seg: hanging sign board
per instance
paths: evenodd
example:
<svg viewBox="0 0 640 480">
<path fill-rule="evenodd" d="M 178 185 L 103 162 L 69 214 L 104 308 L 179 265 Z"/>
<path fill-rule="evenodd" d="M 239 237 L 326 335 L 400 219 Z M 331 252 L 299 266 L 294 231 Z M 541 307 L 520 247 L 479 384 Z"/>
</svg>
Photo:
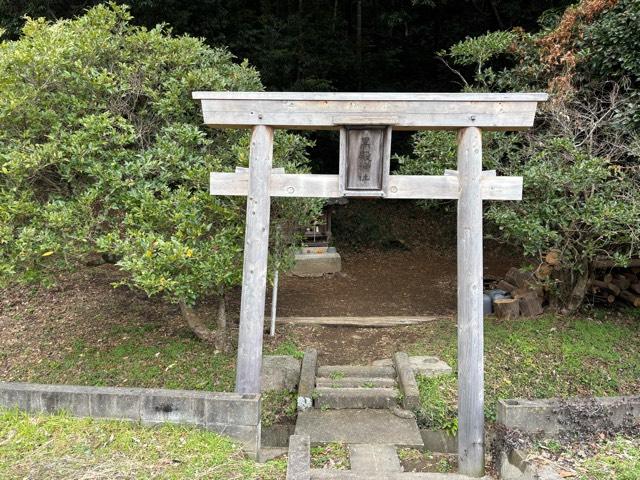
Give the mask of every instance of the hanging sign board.
<svg viewBox="0 0 640 480">
<path fill-rule="evenodd" d="M 360 126 L 342 126 L 340 136 L 340 163 L 339 186 L 340 195 L 347 197 L 384 197 L 387 193 L 390 159 L 391 136 L 392 128 L 388 126 Z"/>
</svg>

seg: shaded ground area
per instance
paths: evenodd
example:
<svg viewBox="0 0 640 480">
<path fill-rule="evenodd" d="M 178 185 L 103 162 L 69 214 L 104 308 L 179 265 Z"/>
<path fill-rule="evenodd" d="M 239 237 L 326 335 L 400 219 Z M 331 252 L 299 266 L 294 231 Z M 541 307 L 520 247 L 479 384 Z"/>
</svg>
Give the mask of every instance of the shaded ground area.
<svg viewBox="0 0 640 480">
<path fill-rule="evenodd" d="M 435 215 L 428 215 L 416 202 L 402 201 L 350 199 L 349 204 L 335 208 L 332 221 L 336 247 L 342 258 L 342 273 L 318 278 L 281 277 L 278 302 L 278 314 L 284 316 L 365 316 L 388 315 L 452 315 L 456 310 L 456 220 L 455 209 Z M 501 276 L 512 266 L 521 264 L 524 260 L 511 249 L 486 240 L 484 251 L 484 271 L 486 276 L 494 275 Z"/>
<path fill-rule="evenodd" d="M 210 347 L 198 341 L 184 323 L 177 307 L 157 299 L 148 299 L 144 294 L 125 288 L 113 288 L 112 283 L 121 279 L 122 275 L 114 266 L 104 265 L 61 277 L 54 288 L 48 289 L 41 287 L 15 287 L 1 291 L 0 316 L 0 381 L 31 381 L 47 383 L 76 383 L 94 385 L 135 386 L 227 390 L 233 387 L 235 356 L 215 355 Z"/>
<path fill-rule="evenodd" d="M 282 276 L 278 297 L 278 316 L 337 316 L 416 315 L 451 315 L 456 312 L 456 252 L 445 252 L 423 245 L 407 250 L 391 250 L 341 251 L 343 272 L 319 278 L 302 278 L 290 276 Z M 485 253 L 485 275 L 502 276 L 518 259 L 505 256 L 490 248 Z"/>
</svg>

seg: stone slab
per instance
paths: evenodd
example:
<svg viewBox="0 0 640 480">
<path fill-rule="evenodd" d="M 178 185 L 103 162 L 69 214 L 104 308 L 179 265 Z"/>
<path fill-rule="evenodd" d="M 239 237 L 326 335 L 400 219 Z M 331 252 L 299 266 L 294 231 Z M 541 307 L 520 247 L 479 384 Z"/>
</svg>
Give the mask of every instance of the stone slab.
<svg viewBox="0 0 640 480">
<path fill-rule="evenodd" d="M 397 373 L 400 386 L 402 393 L 402 403 L 404 408 L 410 410 L 417 410 L 420 406 L 420 396 L 414 372 L 407 354 L 403 352 L 396 352 L 393 357 L 394 361 L 394 365 Z"/>
<path fill-rule="evenodd" d="M 317 277 L 326 274 L 336 273 L 341 271 L 341 256 L 336 252 L 326 252 L 324 253 L 299 253 L 295 255 L 295 264 L 290 273 L 296 276 L 305 277 Z"/>
<path fill-rule="evenodd" d="M 204 396 L 200 395 L 195 395 L 152 389 L 145 395 L 143 395 L 140 410 L 140 419 L 143 424 L 148 425 L 152 425 L 164 423 L 185 423 L 204 427 L 206 425 Z"/>
<path fill-rule="evenodd" d="M 357 377 L 351 377 L 337 378 L 333 379 L 329 377 L 320 377 L 316 379 L 316 387 L 339 388 L 393 388 L 397 387 L 397 382 L 393 378 Z"/>
<path fill-rule="evenodd" d="M 640 422 L 640 396 L 621 396 L 619 397 L 575 398 L 562 400 L 558 399 L 543 399 L 535 400 L 517 399 L 499 400 L 497 408 L 497 422 L 502 424 L 511 429 L 516 429 L 529 434 L 533 434 L 548 438 L 553 438 L 565 433 L 571 435 L 572 432 L 588 429 L 594 432 L 629 427 Z"/>
<path fill-rule="evenodd" d="M 289 449 L 287 469 L 286 480 L 309 480 L 310 476 L 310 441 L 309 436 L 304 434 L 300 435 L 296 434 L 291 436 L 289 442 Z"/>
<path fill-rule="evenodd" d="M 350 444 L 382 444 L 393 445 L 397 447 L 423 448 L 423 442 L 418 428 L 415 419 L 406 419 L 398 417 L 388 410 L 329 410 L 325 411 L 314 409 L 299 413 L 295 433 L 310 435 L 311 445 L 319 445 L 338 441 Z"/>
<path fill-rule="evenodd" d="M 501 480 L 564 480 L 551 466 L 537 466 L 526 459 L 527 455 L 525 451 L 513 450 L 508 454 L 503 451 L 500 455 L 498 470 Z"/>
<path fill-rule="evenodd" d="M 383 388 L 335 388 L 317 387 L 315 390 L 315 399 L 314 403 L 317 408 L 346 409 L 380 409 L 389 408 L 397 404 L 399 393 L 397 389 Z"/>
<path fill-rule="evenodd" d="M 282 390 L 295 391 L 299 382 L 301 366 L 301 361 L 289 355 L 269 355 L 263 357 L 262 372 L 261 391 L 266 392 L 272 390 Z"/>
<path fill-rule="evenodd" d="M 414 371 L 415 375 L 421 375 L 429 377 L 445 374 L 449 374 L 452 373 L 452 368 L 445 362 L 436 357 L 430 356 L 410 356 L 409 359 L 411 365 Z M 393 360 L 389 358 L 389 359 L 376 360 L 371 364 L 378 366 L 393 366 Z"/>
<path fill-rule="evenodd" d="M 287 448 L 290 436 L 294 434 L 295 424 L 274 424 L 267 427 L 262 426 L 261 433 L 261 447 L 278 448 Z"/>
<path fill-rule="evenodd" d="M 317 361 L 317 350 L 310 348 L 305 350 L 302 362 L 298 391 L 297 406 L 299 411 L 303 411 L 312 407 L 312 399 L 316 383 Z"/>
<path fill-rule="evenodd" d="M 395 368 L 391 365 L 387 366 L 370 366 L 348 365 L 338 365 L 322 366 L 318 368 L 317 373 L 318 377 L 340 378 L 351 377 L 391 378 L 395 379 L 396 375 Z"/>
<path fill-rule="evenodd" d="M 32 413 L 53 413 L 63 410 L 74 416 L 89 416 L 97 418 L 139 421 L 152 425 L 168 422 L 198 426 L 227 435 L 240 442 L 253 454 L 257 453 L 260 442 L 260 395 L 219 392 L 109 387 L 98 387 L 0 382 L 0 407 L 16 408 Z"/>
<path fill-rule="evenodd" d="M 379 473 L 386 472 L 401 472 L 402 468 L 400 462 L 396 449 L 393 445 L 367 444 L 351 444 L 349 448 L 351 470 L 359 472 Z"/>
<path fill-rule="evenodd" d="M 457 435 L 451 435 L 444 431 L 440 430 L 435 430 L 421 429 L 420 431 L 426 450 L 439 453 L 456 454 L 458 450 L 458 442 Z"/>
<path fill-rule="evenodd" d="M 394 473 L 383 473 L 373 476 L 368 472 L 365 473 L 347 470 L 317 469 L 312 469 L 310 479 L 313 480 L 473 480 L 470 477 L 452 473 L 422 473 L 418 472 Z M 491 477 L 482 477 L 482 479 L 475 478 L 474 480 L 491 480 Z"/>
</svg>

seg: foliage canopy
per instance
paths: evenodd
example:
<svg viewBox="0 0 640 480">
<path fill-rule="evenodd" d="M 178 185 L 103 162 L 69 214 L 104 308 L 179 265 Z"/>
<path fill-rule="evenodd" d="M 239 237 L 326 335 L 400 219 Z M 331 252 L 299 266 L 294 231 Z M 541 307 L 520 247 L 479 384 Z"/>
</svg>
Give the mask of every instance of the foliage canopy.
<svg viewBox="0 0 640 480">
<path fill-rule="evenodd" d="M 127 281 L 150 294 L 166 294 L 170 300 L 191 304 L 206 294 L 220 294 L 240 281 L 245 201 L 209 196 L 207 183 L 209 171 L 223 171 L 248 163 L 248 134 L 237 131 L 204 131 L 198 104 L 189 97 L 192 90 L 261 90 L 258 73 L 246 64 L 236 65 L 226 50 L 208 48 L 201 40 L 186 36 L 177 37 L 161 25 L 150 30 L 132 25 L 127 7 L 98 5 L 77 19 L 54 22 L 28 19 L 19 40 L 0 42 L 0 279 L 35 280 L 64 268 L 72 268 L 96 251 L 115 258 L 131 275 Z M 309 201 L 277 202 L 273 208 L 273 223 L 282 225 L 274 260 L 281 261 L 297 227 L 313 218 L 317 204 Z M 291 134 L 277 134 L 273 163 L 292 172 L 306 169 L 308 140 Z"/>
</svg>

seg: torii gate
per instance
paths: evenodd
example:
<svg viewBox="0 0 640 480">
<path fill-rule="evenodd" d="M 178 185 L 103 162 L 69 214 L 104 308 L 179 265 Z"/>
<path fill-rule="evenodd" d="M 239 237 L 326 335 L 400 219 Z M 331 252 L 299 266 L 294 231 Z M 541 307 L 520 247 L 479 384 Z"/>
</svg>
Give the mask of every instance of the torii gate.
<svg viewBox="0 0 640 480">
<path fill-rule="evenodd" d="M 483 304 L 482 200 L 521 200 L 522 177 L 498 177 L 482 170 L 482 130 L 515 130 L 532 127 L 538 102 L 546 101 L 548 95 L 541 93 L 322 93 L 264 92 L 193 92 L 193 98 L 202 102 L 204 123 L 212 127 L 235 128 L 252 128 L 249 169 L 228 173 L 210 173 L 210 193 L 217 195 L 247 195 L 246 223 L 236 387 L 238 393 L 259 393 L 260 389 L 270 214 L 270 197 L 375 197 L 395 199 L 457 199 L 458 359 L 459 471 L 465 475 L 482 476 L 484 469 L 484 425 Z M 457 171 L 441 176 L 406 176 L 389 174 L 389 165 L 392 130 L 424 130 L 429 129 L 458 130 Z M 340 175 L 288 174 L 272 169 L 274 128 L 295 129 L 340 129 Z"/>
</svg>

